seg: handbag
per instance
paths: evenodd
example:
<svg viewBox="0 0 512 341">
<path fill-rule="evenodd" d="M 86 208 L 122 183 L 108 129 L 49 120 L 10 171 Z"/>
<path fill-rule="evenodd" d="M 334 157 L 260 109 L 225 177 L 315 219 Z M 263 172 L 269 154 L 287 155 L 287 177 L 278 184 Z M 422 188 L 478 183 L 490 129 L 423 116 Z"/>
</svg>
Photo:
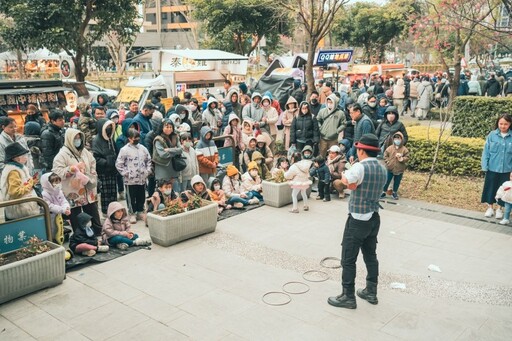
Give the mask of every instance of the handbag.
<svg viewBox="0 0 512 341">
<path fill-rule="evenodd" d="M 186 158 L 181 154 L 179 154 L 171 158 L 171 160 L 172 166 L 175 171 L 179 172 L 185 169 L 187 165 L 186 160 Z"/>
</svg>

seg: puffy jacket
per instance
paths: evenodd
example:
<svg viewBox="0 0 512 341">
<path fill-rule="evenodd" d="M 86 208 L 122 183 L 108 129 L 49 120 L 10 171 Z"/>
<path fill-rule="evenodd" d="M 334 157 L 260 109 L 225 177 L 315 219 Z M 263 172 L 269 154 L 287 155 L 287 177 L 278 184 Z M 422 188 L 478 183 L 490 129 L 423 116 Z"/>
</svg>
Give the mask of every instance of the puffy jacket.
<svg viewBox="0 0 512 341">
<path fill-rule="evenodd" d="M 332 94 L 327 97 L 334 103 L 334 107 L 331 111 L 326 107 L 321 109 L 316 119 L 317 119 L 319 127 L 320 137 L 325 140 L 333 140 L 338 138 L 338 134 L 344 130 L 346 126 L 345 113 L 338 108 L 338 97 L 334 94 Z"/>
<path fill-rule="evenodd" d="M 107 218 L 106 218 L 102 228 L 102 239 L 104 244 L 108 245 L 108 239 L 117 235 L 122 235 L 126 232 L 131 232 L 131 226 L 126 209 L 122 205 L 121 203 L 115 201 L 110 203 L 107 210 Z M 118 220 L 114 218 L 113 214 L 119 210 L 123 210 L 123 216 Z"/>
<path fill-rule="evenodd" d="M 43 164 L 44 168 L 50 170 L 53 166 L 53 161 L 55 157 L 64 144 L 64 130 L 51 123 L 49 123 L 46 129 L 42 132 L 41 137 L 41 142 L 42 156 Z"/>
<path fill-rule="evenodd" d="M 69 242 L 69 246 L 72 251 L 76 253 L 76 247 L 80 244 L 85 243 L 90 245 L 97 246 L 98 244 L 97 238 L 94 235 L 90 237 L 86 234 L 85 226 L 93 218 L 85 212 L 81 212 L 77 217 L 78 225 L 71 236 Z"/>
<path fill-rule="evenodd" d="M 307 141 L 311 141 L 318 144 L 320 136 L 318 124 L 317 120 L 312 116 L 311 111 L 304 115 L 299 111 L 299 115 L 294 118 L 290 130 L 290 144 L 296 144 L 297 142 L 306 143 Z M 302 102 L 300 106 L 301 107 L 305 104 L 310 105 L 306 102 Z"/>
<path fill-rule="evenodd" d="M 409 152 L 407 148 L 403 144 L 404 139 L 402 137 L 402 143 L 398 146 L 392 144 L 385 150 L 384 155 L 384 160 L 386 164 L 387 169 L 395 175 L 402 174 L 406 168 L 406 164 L 409 159 Z M 403 159 L 402 161 L 399 161 L 396 155 L 399 153 L 402 155 Z M 401 132 L 397 132 L 393 135 L 397 134 L 402 136 Z"/>
<path fill-rule="evenodd" d="M 110 175 L 116 175 L 117 173 L 115 165 L 117 154 L 116 149 L 114 145 L 113 138 L 115 131 L 115 123 L 107 119 L 100 119 L 97 123 L 97 135 L 93 138 L 92 147 L 93 155 L 96 161 L 97 174 Z M 110 134 L 107 134 L 107 128 L 112 127 Z"/>
<path fill-rule="evenodd" d="M 403 123 L 399 119 L 398 114 L 394 113 L 389 113 L 389 112 L 385 114 L 385 118 L 377 128 L 375 132 L 376 135 L 379 139 L 379 145 L 382 146 L 386 140 L 390 135 L 394 135 L 395 133 L 400 132 L 403 138 L 403 145 L 407 144 L 408 139 L 408 135 L 405 127 Z M 391 124 L 389 121 L 387 116 L 391 114 L 395 114 L 395 119 Z"/>
<path fill-rule="evenodd" d="M 215 174 L 217 166 L 219 162 L 219 157 L 218 150 L 213 140 L 207 140 L 206 136 L 210 131 L 213 135 L 212 129 L 207 126 L 201 127 L 200 136 L 201 134 L 200 140 L 196 146 L 196 150 L 200 171 L 201 174 Z"/>
</svg>

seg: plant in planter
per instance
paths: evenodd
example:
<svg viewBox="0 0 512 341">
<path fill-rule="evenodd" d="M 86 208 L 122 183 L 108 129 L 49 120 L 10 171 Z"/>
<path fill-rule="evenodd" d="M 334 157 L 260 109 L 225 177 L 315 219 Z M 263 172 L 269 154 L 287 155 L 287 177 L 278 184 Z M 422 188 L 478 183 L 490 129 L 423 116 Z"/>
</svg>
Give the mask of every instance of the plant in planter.
<svg viewBox="0 0 512 341">
<path fill-rule="evenodd" d="M 193 196 L 185 203 L 179 198 L 170 202 L 168 206 L 162 210 L 148 213 L 147 217 L 147 221 L 151 238 L 154 243 L 163 246 L 169 246 L 184 240 L 215 231 L 217 223 L 217 204 L 212 202 L 201 199 L 199 196 Z"/>
<path fill-rule="evenodd" d="M 51 251 L 51 248 L 47 245 L 40 239 L 35 236 L 33 236 L 26 242 L 27 246 L 23 248 L 16 251 L 15 255 L 17 260 L 21 260 L 32 257 L 45 252 Z"/>
</svg>

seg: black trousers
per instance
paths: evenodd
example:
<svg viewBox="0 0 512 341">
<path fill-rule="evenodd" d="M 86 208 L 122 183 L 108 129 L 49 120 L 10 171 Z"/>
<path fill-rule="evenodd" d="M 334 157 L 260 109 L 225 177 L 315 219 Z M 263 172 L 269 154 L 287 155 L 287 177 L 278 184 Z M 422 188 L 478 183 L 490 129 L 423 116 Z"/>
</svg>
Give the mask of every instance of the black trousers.
<svg viewBox="0 0 512 341">
<path fill-rule="evenodd" d="M 367 275 L 366 280 L 377 284 L 378 280 L 379 265 L 376 254 L 377 238 L 380 226 L 380 217 L 378 212 L 374 212 L 372 218 L 368 221 L 363 221 L 355 219 L 349 214 L 345 227 L 342 244 L 341 262 L 343 267 L 342 276 L 342 287 L 350 292 L 354 292 L 354 288 L 356 273 L 356 263 L 360 248 L 367 270 Z"/>
<path fill-rule="evenodd" d="M 144 212 L 145 201 L 146 193 L 145 189 L 145 185 L 126 185 L 126 199 L 128 206 L 129 211 L 131 214 Z"/>
<path fill-rule="evenodd" d="M 318 194 L 320 198 L 323 198 L 329 200 L 331 199 L 330 194 L 330 183 L 325 183 L 324 181 L 320 180 L 318 183 Z"/>
<path fill-rule="evenodd" d="M 92 228 L 96 236 L 100 236 L 102 231 L 102 226 L 99 215 L 97 203 L 95 202 L 84 206 L 76 207 L 70 209 L 71 213 L 69 217 L 72 228 L 74 232 L 79 226 L 77 216 L 82 212 L 89 214 L 92 218 L 91 220 L 92 224 Z"/>
</svg>

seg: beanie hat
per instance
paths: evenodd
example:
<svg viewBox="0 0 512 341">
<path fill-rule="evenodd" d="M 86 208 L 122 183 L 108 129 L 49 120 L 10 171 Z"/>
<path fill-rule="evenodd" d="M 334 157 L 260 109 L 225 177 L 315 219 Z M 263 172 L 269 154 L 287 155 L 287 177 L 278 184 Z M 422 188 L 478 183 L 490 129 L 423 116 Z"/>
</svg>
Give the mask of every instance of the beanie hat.
<svg viewBox="0 0 512 341">
<path fill-rule="evenodd" d="M 360 149 L 371 151 L 382 151 L 379 147 L 379 142 L 378 137 L 373 134 L 369 133 L 363 135 L 358 142 L 355 143 L 355 148 Z"/>
<path fill-rule="evenodd" d="M 226 172 L 227 176 L 231 177 L 239 173 L 238 169 L 233 165 L 228 165 L 226 169 Z"/>
<path fill-rule="evenodd" d="M 252 162 L 249 162 L 247 170 L 249 171 L 253 169 L 258 169 L 257 163 L 254 161 L 250 161 Z"/>
<path fill-rule="evenodd" d="M 16 157 L 24 155 L 29 153 L 29 150 L 25 149 L 19 142 L 14 142 L 6 147 L 5 150 L 5 162 L 11 161 Z"/>
</svg>

